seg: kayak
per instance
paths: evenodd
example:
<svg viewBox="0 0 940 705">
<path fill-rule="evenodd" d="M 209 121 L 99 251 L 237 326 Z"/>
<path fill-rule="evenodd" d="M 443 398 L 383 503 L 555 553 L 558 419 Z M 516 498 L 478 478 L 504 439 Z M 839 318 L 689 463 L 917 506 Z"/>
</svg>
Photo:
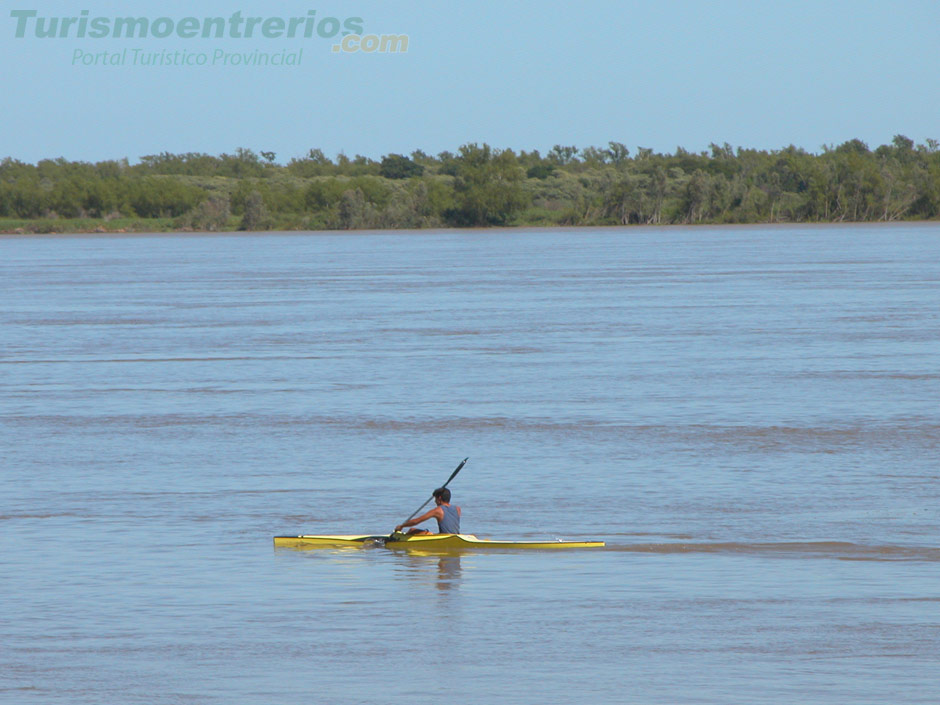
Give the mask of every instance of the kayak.
<svg viewBox="0 0 940 705">
<path fill-rule="evenodd" d="M 433 553 L 451 553 L 482 550 L 547 550 L 600 548 L 605 546 L 604 541 L 512 541 L 481 539 L 469 534 L 428 534 L 424 535 L 402 536 L 393 539 L 388 536 L 348 535 L 316 535 L 278 536 L 274 537 L 274 547 L 309 548 L 351 548 L 371 546 L 382 546 L 392 549 Z"/>
</svg>

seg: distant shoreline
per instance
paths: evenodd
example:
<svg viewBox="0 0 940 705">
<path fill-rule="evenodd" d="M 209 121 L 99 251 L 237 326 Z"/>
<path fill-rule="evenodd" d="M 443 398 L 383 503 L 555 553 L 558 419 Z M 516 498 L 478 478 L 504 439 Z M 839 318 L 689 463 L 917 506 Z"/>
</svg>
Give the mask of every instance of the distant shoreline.
<svg viewBox="0 0 940 705">
<path fill-rule="evenodd" d="M 508 226 L 475 227 L 401 228 L 370 228 L 341 230 L 333 229 L 304 229 L 248 231 L 235 228 L 221 230 L 167 229 L 147 228 L 147 221 L 136 221 L 137 228 L 123 228 L 109 229 L 103 226 L 89 227 L 82 229 L 53 229 L 41 231 L 27 231 L 22 228 L 5 229 L 4 219 L 0 219 L 0 237 L 85 236 L 172 236 L 177 235 L 212 236 L 237 235 L 245 236 L 284 235 L 344 235 L 410 234 L 417 235 L 447 232 L 524 234 L 528 232 L 571 231 L 625 232 L 695 230 L 710 231 L 723 230 L 772 229 L 790 230 L 801 229 L 888 229 L 902 227 L 927 227 L 940 225 L 940 219 L 879 222 L 826 222 L 716 223 L 641 225 L 530 225 L 524 224 Z"/>
<path fill-rule="evenodd" d="M 433 156 L 416 149 L 411 155 L 389 154 L 378 161 L 363 156 L 330 158 L 313 148 L 305 157 L 278 165 L 275 153 L 241 149 L 217 156 L 197 153 L 148 155 L 132 166 L 127 159 L 93 163 L 46 159 L 34 165 L 7 158 L 0 160 L 0 232 L 7 234 L 172 232 L 413 230 L 488 227 L 735 225 L 907 222 L 940 221 L 940 142 L 929 140 L 922 146 L 898 134 L 891 143 L 872 150 L 856 139 L 814 155 L 794 146 L 769 152 L 711 144 L 711 152 L 661 154 L 639 147 L 635 155 L 622 143 L 611 142 L 604 149 L 556 145 L 547 155 L 471 144 Z"/>
</svg>

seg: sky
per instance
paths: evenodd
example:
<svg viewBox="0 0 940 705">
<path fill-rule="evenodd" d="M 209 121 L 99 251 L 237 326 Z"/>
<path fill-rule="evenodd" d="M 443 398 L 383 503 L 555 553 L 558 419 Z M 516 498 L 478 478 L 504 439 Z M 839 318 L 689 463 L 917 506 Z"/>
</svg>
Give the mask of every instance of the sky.
<svg viewBox="0 0 940 705">
<path fill-rule="evenodd" d="M 773 151 L 793 144 L 812 152 L 858 138 L 873 148 L 901 133 L 918 143 L 940 138 L 940 4 L 934 0 L 643 0 L 520 0 L 218 1 L 8 0 L 0 14 L 0 154 L 27 162 L 60 157 L 91 162 L 167 152 L 233 153 L 237 148 L 273 152 L 280 164 L 320 148 L 328 157 L 452 151 L 467 143 L 545 153 L 555 145 L 604 147 L 612 141 L 665 153 L 707 150 L 712 143 Z M 90 22 L 103 17 L 109 32 L 121 17 L 146 18 L 149 36 L 91 37 Z M 407 35 L 407 51 L 339 51 L 347 30 L 346 49 L 370 45 L 383 35 Z M 35 36 L 56 17 L 59 34 L 65 17 L 85 19 L 85 36 L 78 36 L 78 20 L 66 25 L 67 36 Z M 225 18 L 224 37 L 201 37 L 203 18 Z M 290 18 L 300 18 L 293 37 L 286 36 Z M 261 18 L 246 38 L 246 18 Z M 144 64 L 148 57 L 163 57 L 163 65 Z M 268 65 L 245 64 L 253 55 Z"/>
</svg>

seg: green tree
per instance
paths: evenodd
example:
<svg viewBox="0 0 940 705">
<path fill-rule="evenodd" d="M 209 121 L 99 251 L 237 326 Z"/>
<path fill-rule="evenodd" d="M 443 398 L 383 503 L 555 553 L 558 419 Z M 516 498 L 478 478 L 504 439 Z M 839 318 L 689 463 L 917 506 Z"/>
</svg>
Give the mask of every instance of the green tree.
<svg viewBox="0 0 940 705">
<path fill-rule="evenodd" d="M 405 179 L 419 177 L 423 174 L 424 170 L 423 166 L 400 154 L 390 154 L 382 158 L 379 174 L 383 177 L 389 179 Z"/>
<path fill-rule="evenodd" d="M 573 146 L 554 145 L 548 155 L 548 159 L 558 165 L 565 166 L 572 164 L 576 159 L 579 151 L 577 147 Z"/>
<path fill-rule="evenodd" d="M 230 214 L 230 205 L 229 198 L 223 194 L 213 194 L 201 202 L 186 215 L 184 222 L 188 225 L 198 230 L 214 232 L 224 230 L 227 225 Z"/>
<path fill-rule="evenodd" d="M 529 167 L 526 173 L 527 178 L 531 178 L 543 180 L 549 178 L 555 172 L 555 165 L 550 163 L 538 163 Z"/>
<path fill-rule="evenodd" d="M 189 211 L 205 198 L 205 191 L 197 187 L 187 185 L 171 177 L 161 176 L 149 176 L 139 179 L 135 179 L 128 184 L 126 196 L 129 206 L 137 216 L 146 218 L 177 217 Z"/>
<path fill-rule="evenodd" d="M 242 219 L 239 229 L 247 231 L 264 230 L 270 227 L 270 222 L 263 198 L 259 191 L 254 190 L 245 198 Z"/>
<path fill-rule="evenodd" d="M 458 225 L 467 226 L 505 225 L 528 202 L 521 187 L 523 173 L 512 150 L 493 150 L 487 145 L 468 144 L 460 147 L 454 184 L 455 208 L 448 214 L 451 221 Z"/>
<path fill-rule="evenodd" d="M 313 148 L 308 151 L 306 156 L 300 159 L 291 159 L 286 168 L 290 173 L 300 177 L 307 178 L 328 174 L 332 171 L 334 164 L 324 154 L 319 148 Z"/>
<path fill-rule="evenodd" d="M 629 157 L 630 151 L 626 146 L 621 143 L 612 141 L 608 143 L 608 148 L 605 150 L 611 163 L 615 165 L 620 165 L 626 163 Z"/>
<path fill-rule="evenodd" d="M 339 228 L 347 229 L 366 229 L 374 226 L 375 210 L 366 198 L 362 190 L 358 188 L 345 190 L 341 196 L 337 211 Z"/>
<path fill-rule="evenodd" d="M 313 180 L 305 191 L 304 198 L 305 211 L 322 211 L 330 209 L 338 203 L 343 193 L 347 188 L 347 181 L 334 178 Z"/>
</svg>

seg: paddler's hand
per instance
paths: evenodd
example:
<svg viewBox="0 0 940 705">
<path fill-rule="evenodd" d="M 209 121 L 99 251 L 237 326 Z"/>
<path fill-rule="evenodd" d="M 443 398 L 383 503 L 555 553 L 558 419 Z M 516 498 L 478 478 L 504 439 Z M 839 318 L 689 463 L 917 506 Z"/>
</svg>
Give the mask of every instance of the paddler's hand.
<svg viewBox="0 0 940 705">
<path fill-rule="evenodd" d="M 398 533 L 401 532 L 401 531 L 404 526 L 405 525 L 399 525 L 395 527 L 394 532 L 394 533 Z"/>
</svg>

